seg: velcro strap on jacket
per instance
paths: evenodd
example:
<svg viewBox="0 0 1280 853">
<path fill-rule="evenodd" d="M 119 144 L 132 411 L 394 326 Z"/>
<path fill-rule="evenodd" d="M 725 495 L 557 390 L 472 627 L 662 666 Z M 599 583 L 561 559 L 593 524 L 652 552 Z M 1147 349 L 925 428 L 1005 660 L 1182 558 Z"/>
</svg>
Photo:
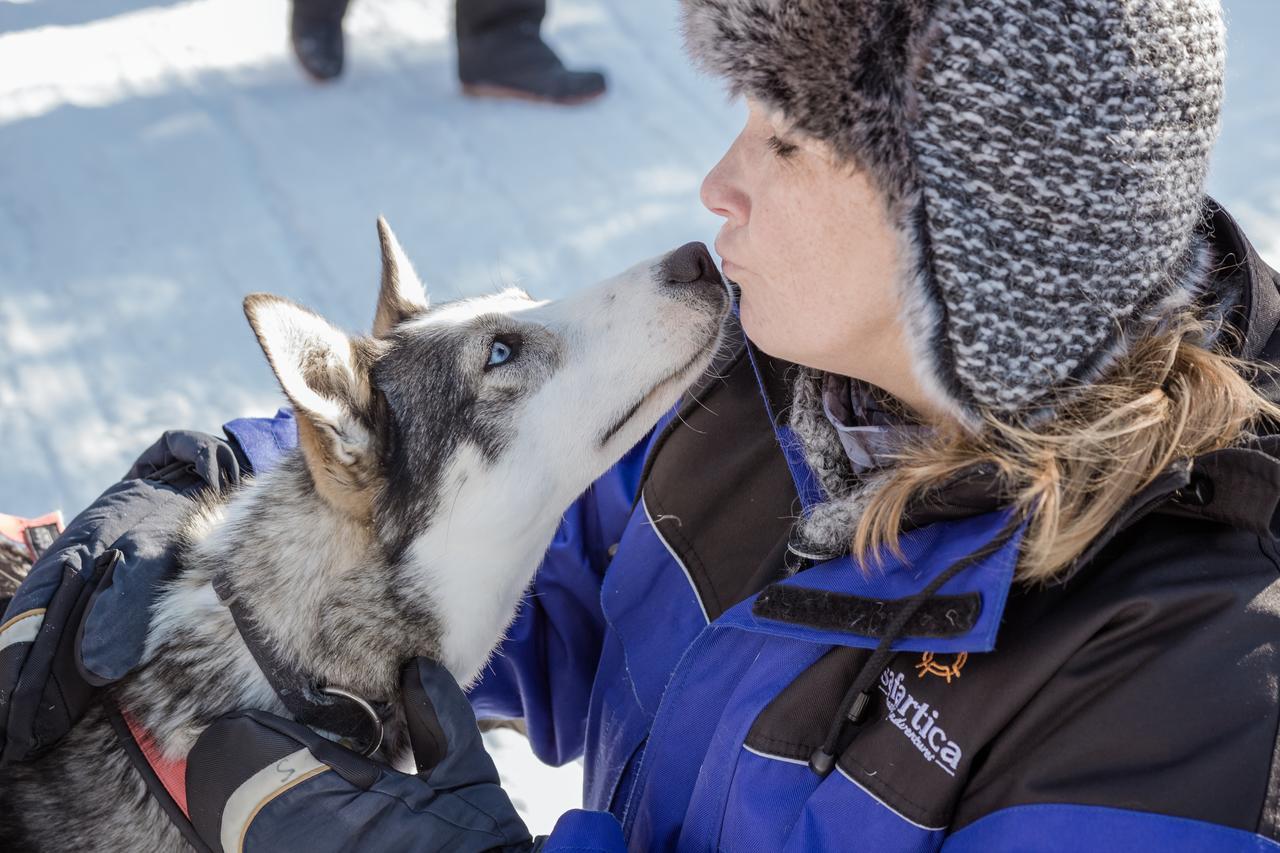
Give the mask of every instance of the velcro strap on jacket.
<svg viewBox="0 0 1280 853">
<path fill-rule="evenodd" d="M 752 607 L 753 614 L 760 618 L 823 630 L 847 632 L 880 639 L 905 605 L 906 601 L 863 597 L 819 589 L 813 589 L 787 584 L 775 584 L 761 592 Z M 926 600 L 909 619 L 901 632 L 902 636 L 925 637 L 950 637 L 963 635 L 972 630 L 982 609 L 981 596 L 975 592 L 958 595 L 935 595 Z"/>
</svg>

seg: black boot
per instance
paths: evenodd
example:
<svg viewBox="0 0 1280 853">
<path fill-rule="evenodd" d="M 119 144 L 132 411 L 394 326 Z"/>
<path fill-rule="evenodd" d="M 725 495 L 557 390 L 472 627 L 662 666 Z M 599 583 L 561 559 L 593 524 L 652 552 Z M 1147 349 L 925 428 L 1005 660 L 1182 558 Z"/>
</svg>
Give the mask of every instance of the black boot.
<svg viewBox="0 0 1280 853">
<path fill-rule="evenodd" d="M 540 26 L 546 10 L 546 0 L 456 0 L 458 71 L 464 93 L 475 96 L 520 98 L 562 104 L 582 103 L 602 95 L 606 88 L 605 76 L 597 71 L 568 70 L 540 36 Z"/>
<path fill-rule="evenodd" d="M 317 81 L 326 81 L 338 77 L 343 70 L 344 58 L 344 46 L 342 23 L 349 0 L 293 0 L 290 27 L 291 42 L 296 57 L 304 70 Z"/>
</svg>

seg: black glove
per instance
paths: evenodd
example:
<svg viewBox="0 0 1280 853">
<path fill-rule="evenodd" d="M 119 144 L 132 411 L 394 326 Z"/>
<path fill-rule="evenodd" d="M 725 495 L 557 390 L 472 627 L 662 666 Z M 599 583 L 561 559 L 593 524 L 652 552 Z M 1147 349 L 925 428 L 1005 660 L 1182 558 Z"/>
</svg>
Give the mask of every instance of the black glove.
<svg viewBox="0 0 1280 853">
<path fill-rule="evenodd" d="M 299 724 L 262 711 L 237 712 L 219 719 L 203 733 L 188 756 L 186 779 L 191 822 L 212 850 L 307 851 L 523 851 L 534 849 L 531 836 L 499 782 L 497 771 L 484 747 L 470 703 L 447 669 L 435 662 L 420 657 L 407 664 L 402 674 L 403 702 L 419 774 L 407 775 L 346 749 Z"/>
</svg>

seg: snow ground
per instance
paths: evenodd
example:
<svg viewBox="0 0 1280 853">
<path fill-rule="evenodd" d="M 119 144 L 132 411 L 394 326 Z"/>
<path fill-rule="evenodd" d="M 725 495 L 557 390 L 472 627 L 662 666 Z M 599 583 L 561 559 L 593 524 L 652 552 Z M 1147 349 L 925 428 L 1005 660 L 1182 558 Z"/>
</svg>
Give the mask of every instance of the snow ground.
<svg viewBox="0 0 1280 853">
<path fill-rule="evenodd" d="M 711 239 L 717 226 L 696 200 L 700 177 L 730 137 L 737 111 L 685 66 L 674 33 L 674 17 L 645 3 L 568 0 L 553 3 L 552 36 L 571 61 L 609 67 L 614 93 L 600 104 L 574 110 L 465 100 L 456 95 L 446 0 L 368 0 L 352 5 L 350 74 L 337 86 L 317 87 L 303 80 L 286 52 L 286 5 L 278 0 L 97 0 L 41 0 L 17 5 L 0 1 L 0 357 L 0 429 L 7 452 L 0 469 L 0 506 L 22 515 L 53 505 L 77 509 L 101 491 L 160 430 L 179 424 L 212 431 L 231 416 L 273 411 L 281 396 L 240 311 L 241 296 L 257 289 L 287 295 L 351 329 L 368 328 L 379 269 L 374 218 L 385 213 L 438 300 L 518 282 L 540 297 L 562 294 L 692 239 Z"/>
<path fill-rule="evenodd" d="M 689 68 L 679 49 L 674 0 L 553 0 L 547 32 L 570 62 L 606 66 L 613 89 L 604 101 L 574 110 L 463 100 L 455 92 L 448 0 L 355 0 L 349 23 L 349 73 L 337 86 L 317 87 L 302 79 L 287 55 L 284 0 L 0 0 L 0 447 L 0 509 L 29 516 L 60 506 L 72 515 L 124 471 L 135 455 L 167 427 L 213 430 L 233 416 L 273 412 L 281 397 L 240 312 L 241 296 L 257 289 L 288 295 L 353 330 L 368 327 L 377 283 L 376 215 L 386 214 L 438 300 L 519 283 L 540 297 L 565 293 L 691 239 L 711 240 L 718 224 L 697 202 L 698 182 L 732 137 L 742 111 Z M 1280 38 L 1280 4 L 1272 0 L 1228 0 L 1230 51 L 1227 114 L 1210 184 L 1272 264 L 1280 264 L 1280 73 L 1270 55 Z M 543 831 L 580 796 L 577 768 L 550 770 L 530 761 L 518 735 L 489 736 L 505 778 L 535 831 Z"/>
</svg>

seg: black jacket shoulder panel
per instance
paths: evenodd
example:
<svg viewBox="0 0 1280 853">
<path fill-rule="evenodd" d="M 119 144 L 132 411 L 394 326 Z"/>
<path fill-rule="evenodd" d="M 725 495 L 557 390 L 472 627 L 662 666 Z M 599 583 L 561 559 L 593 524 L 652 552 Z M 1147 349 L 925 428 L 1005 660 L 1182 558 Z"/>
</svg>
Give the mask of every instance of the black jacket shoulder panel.
<svg viewBox="0 0 1280 853">
<path fill-rule="evenodd" d="M 782 575 L 790 530 L 799 508 L 795 487 L 761 400 L 752 364 L 744 350 L 715 370 L 659 441 L 648 461 L 641 492 L 655 529 L 687 569 L 709 619 L 713 619 Z"/>
<path fill-rule="evenodd" d="M 1257 830 L 1259 834 L 1276 841 L 1280 841 L 1280 720 L 1278 720 L 1268 779 L 1267 790 Z M 1277 547 L 1276 540 L 1270 537 L 1260 537 L 1260 546 L 1269 558 L 1280 573 L 1280 551 Z M 1273 690 L 1280 695 L 1280 684 L 1273 684 Z M 1275 681 L 1280 682 L 1280 677 L 1273 672 L 1272 676 Z"/>
<path fill-rule="evenodd" d="M 1275 337 L 1280 320 L 1280 275 L 1266 264 L 1230 213 L 1210 199 L 1205 206 L 1204 235 L 1210 240 L 1215 256 L 1214 278 L 1217 288 L 1227 293 L 1239 293 L 1242 301 L 1234 321 L 1245 334 L 1238 355 L 1249 360 L 1267 359 L 1268 343 Z"/>
<path fill-rule="evenodd" d="M 1257 535 L 1205 519 L 1152 515 L 1118 535 L 1086 571 L 1058 590 L 1013 592 L 998 651 L 988 656 L 1005 683 L 997 688 L 1023 696 L 1023 702 L 988 743 L 956 806 L 953 824 L 957 829 L 1002 808 L 1037 803 L 1066 803 L 1118 807 L 1210 822 L 1253 832 L 1265 825 L 1264 804 L 1277 799 L 1273 762 L 1280 712 L 1276 686 L 1280 663 L 1280 573 L 1273 552 Z"/>
</svg>

